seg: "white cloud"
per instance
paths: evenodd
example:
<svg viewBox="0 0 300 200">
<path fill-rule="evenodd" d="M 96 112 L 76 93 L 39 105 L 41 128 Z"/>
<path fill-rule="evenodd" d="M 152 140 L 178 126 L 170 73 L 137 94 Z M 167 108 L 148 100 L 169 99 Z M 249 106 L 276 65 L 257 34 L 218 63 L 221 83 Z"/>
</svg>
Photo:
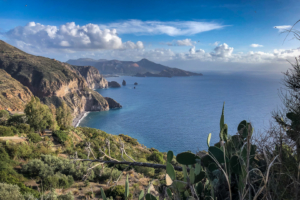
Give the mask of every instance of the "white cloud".
<svg viewBox="0 0 300 200">
<path fill-rule="evenodd" d="M 170 21 L 166 22 L 158 21 L 151 21 L 131 20 L 126 21 L 108 24 L 99 26 L 103 28 L 115 29 L 121 34 L 129 34 L 152 35 L 165 34 L 170 36 L 191 35 L 197 34 L 203 32 L 220 29 L 226 26 L 217 23 L 211 22 L 188 21 Z"/>
<path fill-rule="evenodd" d="M 282 32 L 290 30 L 292 27 L 291 25 L 282 25 L 280 26 L 274 26 L 275 29 L 278 29 L 279 32 Z"/>
<path fill-rule="evenodd" d="M 259 47 L 263 47 L 263 45 L 255 44 L 251 44 L 250 47 L 254 47 L 255 48 Z"/>
<path fill-rule="evenodd" d="M 73 22 L 62 25 L 60 27 L 40 24 L 40 23 L 31 22 L 24 26 L 19 26 L 5 33 L 5 36 L 10 39 L 16 40 L 19 44 L 22 43 L 33 50 L 58 49 L 69 50 L 73 51 L 88 50 L 111 49 L 127 49 L 125 48 L 133 49 L 137 48 L 138 49 L 144 48 L 143 44 L 140 40 L 136 43 L 129 41 L 122 43 L 122 39 L 117 35 L 116 29 L 101 29 L 99 25 L 89 24 L 82 26 L 77 25 Z"/>
<path fill-rule="evenodd" d="M 210 54 L 213 56 L 222 57 L 230 57 L 232 53 L 234 48 L 233 47 L 229 47 L 226 43 L 224 43 L 220 45 L 216 47 L 215 47 L 214 51 Z"/>
<path fill-rule="evenodd" d="M 212 43 L 208 44 L 214 46 L 219 46 L 217 45 L 221 42 L 217 41 L 211 44 Z"/>
<path fill-rule="evenodd" d="M 194 41 L 190 40 L 192 39 L 185 39 L 183 40 L 173 40 L 172 42 L 162 43 L 160 44 L 167 44 L 169 46 L 192 46 L 196 44 L 198 42 Z"/>
</svg>

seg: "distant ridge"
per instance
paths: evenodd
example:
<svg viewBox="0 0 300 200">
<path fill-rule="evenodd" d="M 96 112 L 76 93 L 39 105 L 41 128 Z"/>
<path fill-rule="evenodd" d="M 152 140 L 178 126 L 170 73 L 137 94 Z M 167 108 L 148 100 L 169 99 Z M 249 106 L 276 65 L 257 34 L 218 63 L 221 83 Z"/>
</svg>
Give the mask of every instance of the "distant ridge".
<svg viewBox="0 0 300 200">
<path fill-rule="evenodd" d="M 139 61 L 135 62 L 131 61 L 107 60 L 103 59 L 96 60 L 89 58 L 80 58 L 75 60 L 68 60 L 67 63 L 72 65 L 81 66 L 86 66 L 88 65 L 93 66 L 98 69 L 101 74 L 118 75 L 133 75 L 141 77 L 149 76 L 149 72 L 152 76 L 161 77 L 184 76 L 201 76 L 202 74 L 186 71 L 181 69 L 168 67 L 160 64 L 155 63 L 144 58 Z"/>
</svg>

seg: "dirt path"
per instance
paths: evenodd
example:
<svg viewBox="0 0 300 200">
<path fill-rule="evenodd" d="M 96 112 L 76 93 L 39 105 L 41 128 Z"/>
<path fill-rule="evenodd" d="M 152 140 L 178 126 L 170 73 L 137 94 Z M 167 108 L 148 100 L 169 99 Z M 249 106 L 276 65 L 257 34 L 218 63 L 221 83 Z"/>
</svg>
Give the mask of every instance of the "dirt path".
<svg viewBox="0 0 300 200">
<path fill-rule="evenodd" d="M 21 142 L 26 142 L 27 141 L 25 137 L 11 136 L 9 137 L 0 137 L 0 140 L 5 140 L 3 141 L 11 140 L 18 143 Z"/>
</svg>

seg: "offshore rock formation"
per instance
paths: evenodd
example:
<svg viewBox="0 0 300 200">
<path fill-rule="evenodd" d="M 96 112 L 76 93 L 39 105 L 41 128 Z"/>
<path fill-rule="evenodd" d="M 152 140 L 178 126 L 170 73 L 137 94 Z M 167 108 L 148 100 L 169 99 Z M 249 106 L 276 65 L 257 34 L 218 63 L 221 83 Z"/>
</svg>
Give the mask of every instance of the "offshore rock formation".
<svg viewBox="0 0 300 200">
<path fill-rule="evenodd" d="M 25 107 L 26 104 L 30 101 L 32 96 L 33 96 L 32 92 L 25 86 L 24 86 L 18 81 L 11 77 L 12 76 L 5 71 L 1 69 L 0 70 L 0 110 L 6 109 L 10 111 L 23 111 Z"/>
<path fill-rule="evenodd" d="M 109 104 L 99 93 L 89 88 L 89 85 L 94 86 L 98 84 L 93 84 L 92 77 L 89 75 L 90 83 L 88 83 L 82 75 L 75 68 L 68 64 L 57 61 L 58 60 L 28 54 L 0 40 L 0 69 L 3 69 L 15 79 L 25 86 L 29 88 L 33 95 L 39 97 L 42 101 L 48 105 L 52 103 L 56 106 L 60 106 L 62 101 L 66 101 L 67 105 L 73 110 L 74 117 L 86 111 L 101 111 L 109 109 Z"/>
<path fill-rule="evenodd" d="M 108 88 L 108 82 L 99 72 L 95 67 L 89 66 L 71 66 L 75 69 L 85 78 L 88 84 L 89 88 L 94 89 L 104 88 Z"/>
<path fill-rule="evenodd" d="M 126 82 L 127 81 L 123 80 L 122 85 L 125 86 L 126 86 Z"/>
<path fill-rule="evenodd" d="M 136 83 L 135 81 L 134 85 L 138 85 L 137 81 Z"/>
<path fill-rule="evenodd" d="M 110 110 L 111 109 L 118 108 L 122 108 L 122 106 L 117 102 L 113 99 L 109 97 L 104 97 L 107 101 L 109 105 Z"/>
<path fill-rule="evenodd" d="M 121 87 L 121 85 L 115 81 L 110 81 L 112 82 L 108 82 L 108 87 L 116 88 Z"/>
</svg>

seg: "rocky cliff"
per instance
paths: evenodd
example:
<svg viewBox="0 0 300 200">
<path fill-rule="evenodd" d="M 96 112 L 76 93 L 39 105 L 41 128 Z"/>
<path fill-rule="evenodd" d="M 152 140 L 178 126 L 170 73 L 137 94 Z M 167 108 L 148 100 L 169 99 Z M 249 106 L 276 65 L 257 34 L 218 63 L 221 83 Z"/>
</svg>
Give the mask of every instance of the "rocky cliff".
<svg viewBox="0 0 300 200">
<path fill-rule="evenodd" d="M 108 81 L 101 75 L 100 74 L 98 70 L 94 67 L 90 66 L 71 66 L 75 69 L 85 78 L 88 84 L 89 88 L 94 89 L 104 88 L 108 88 Z"/>
<path fill-rule="evenodd" d="M 26 104 L 30 101 L 32 96 L 33 96 L 32 92 L 27 87 L 22 85 L 20 82 L 13 78 L 5 71 L 1 69 L 0 70 L 0 110 L 6 109 L 10 111 L 23 111 L 25 107 Z"/>
<path fill-rule="evenodd" d="M 70 108 L 72 108 L 75 117 L 76 116 L 85 111 L 101 111 L 109 109 L 109 103 L 98 93 L 89 88 L 89 84 L 80 73 L 74 69 L 71 65 L 57 61 L 58 60 L 28 54 L 0 40 L 0 69 L 3 69 L 15 79 L 25 86 L 29 88 L 32 93 L 43 101 L 48 104 L 52 103 L 58 107 L 64 100 Z"/>
</svg>

